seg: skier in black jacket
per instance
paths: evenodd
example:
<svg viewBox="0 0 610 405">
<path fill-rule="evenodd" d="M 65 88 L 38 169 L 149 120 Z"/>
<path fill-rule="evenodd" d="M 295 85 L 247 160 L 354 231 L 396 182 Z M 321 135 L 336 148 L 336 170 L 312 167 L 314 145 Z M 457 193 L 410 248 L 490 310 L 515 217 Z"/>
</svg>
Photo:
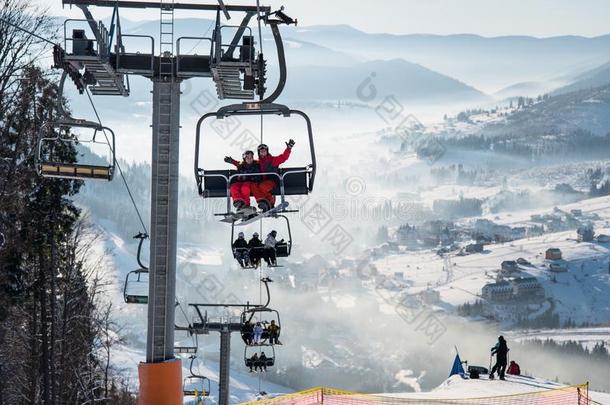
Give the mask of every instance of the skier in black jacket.
<svg viewBox="0 0 610 405">
<path fill-rule="evenodd" d="M 491 348 L 491 354 L 496 356 L 496 362 L 491 371 L 488 379 L 494 379 L 494 374 L 497 370 L 500 380 L 505 380 L 505 372 L 507 365 L 507 354 L 509 350 L 506 341 L 503 336 L 499 336 L 498 341 L 495 346 Z"/>
<path fill-rule="evenodd" d="M 262 258 L 264 254 L 264 246 L 262 242 L 259 238 L 259 235 L 256 231 L 248 243 L 249 251 L 249 255 L 251 262 L 254 267 L 258 267 Z"/>
<path fill-rule="evenodd" d="M 248 267 L 250 262 L 249 253 L 249 248 L 248 243 L 245 239 L 244 233 L 240 232 L 238 235 L 238 239 L 235 240 L 232 245 L 233 248 L 234 258 L 238 261 L 242 268 Z"/>
</svg>

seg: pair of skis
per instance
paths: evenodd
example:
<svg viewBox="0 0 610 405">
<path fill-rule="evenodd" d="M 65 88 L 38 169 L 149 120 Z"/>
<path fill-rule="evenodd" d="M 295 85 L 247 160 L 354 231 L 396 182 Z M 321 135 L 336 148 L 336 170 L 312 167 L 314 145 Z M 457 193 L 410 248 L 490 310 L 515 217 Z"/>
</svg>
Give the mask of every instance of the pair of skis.
<svg viewBox="0 0 610 405">
<path fill-rule="evenodd" d="M 276 215 L 287 208 L 289 204 L 288 202 L 283 202 L 267 211 L 263 212 L 256 212 L 252 214 L 247 215 L 242 213 L 230 213 L 225 215 L 221 222 L 230 223 L 236 226 L 243 226 L 257 221 L 263 218 Z"/>
</svg>

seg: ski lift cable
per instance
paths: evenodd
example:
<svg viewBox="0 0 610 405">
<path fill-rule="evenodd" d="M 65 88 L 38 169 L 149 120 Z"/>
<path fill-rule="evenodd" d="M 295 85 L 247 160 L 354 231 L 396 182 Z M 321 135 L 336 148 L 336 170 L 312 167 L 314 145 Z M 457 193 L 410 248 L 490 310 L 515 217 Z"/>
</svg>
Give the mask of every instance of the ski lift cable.
<svg viewBox="0 0 610 405">
<path fill-rule="evenodd" d="M 0 22 L 1 21 L 12 27 L 22 31 L 29 34 L 31 36 L 48 43 L 54 46 L 58 44 L 49 40 L 30 31 L 24 28 L 14 24 L 7 20 L 3 18 L 0 18 Z"/>
<path fill-rule="evenodd" d="M 204 39 L 202 38 L 203 39 L 199 39 L 199 41 L 192 47 L 188 53 L 189 54 L 195 50 Z M 209 32 L 211 28 L 214 24 L 214 21 L 212 21 L 202 36 L 205 37 L 205 35 Z"/>
<path fill-rule="evenodd" d="M 134 208 L 145 234 L 148 234 L 148 231 L 142 217 L 134 198 L 130 188 L 127 182 L 123 172 L 120 164 L 118 160 L 115 162 L 132 204 Z M 99 124 L 102 125 L 102 122 L 96 107 L 93 101 L 90 93 L 88 88 L 86 88 L 86 93 Z M 107 142 L 113 153 L 114 153 L 105 130 L 103 132 Z"/>
</svg>

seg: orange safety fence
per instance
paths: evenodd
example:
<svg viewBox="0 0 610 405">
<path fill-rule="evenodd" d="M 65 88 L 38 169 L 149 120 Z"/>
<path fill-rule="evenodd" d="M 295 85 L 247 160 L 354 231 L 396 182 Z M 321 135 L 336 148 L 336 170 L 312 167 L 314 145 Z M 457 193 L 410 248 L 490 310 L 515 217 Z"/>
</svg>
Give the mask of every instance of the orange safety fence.
<svg viewBox="0 0 610 405">
<path fill-rule="evenodd" d="M 243 405 L 315 405 L 319 404 L 338 405 L 375 405 L 396 404 L 419 405 L 592 405 L 596 403 L 589 398 L 588 384 L 581 384 L 540 391 L 497 396 L 452 399 L 438 398 L 408 398 L 356 393 L 321 387 L 311 389 L 291 394 L 240 404 Z"/>
</svg>

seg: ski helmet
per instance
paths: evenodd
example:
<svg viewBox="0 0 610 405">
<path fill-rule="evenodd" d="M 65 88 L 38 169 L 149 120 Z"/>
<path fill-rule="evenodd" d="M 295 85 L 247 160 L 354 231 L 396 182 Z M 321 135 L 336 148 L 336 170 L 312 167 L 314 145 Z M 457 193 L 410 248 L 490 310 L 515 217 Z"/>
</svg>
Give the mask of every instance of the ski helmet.
<svg viewBox="0 0 610 405">
<path fill-rule="evenodd" d="M 267 145 L 265 144 L 260 144 L 257 148 L 257 152 L 259 152 L 259 154 L 262 149 L 268 150 L 267 151 L 268 153 L 269 149 Z"/>
<path fill-rule="evenodd" d="M 243 232 L 239 232 L 238 234 L 238 238 L 244 238 L 244 236 L 245 236 Z"/>
<path fill-rule="evenodd" d="M 242 155 L 243 160 L 244 159 L 249 155 L 250 155 L 254 156 L 254 152 L 250 150 L 246 150 Z"/>
<path fill-rule="evenodd" d="M 270 232 L 271 235 L 275 237 L 277 235 L 277 231 L 273 230 Z"/>
<path fill-rule="evenodd" d="M 259 235 L 256 231 L 253 235 L 253 237 L 257 237 L 258 239 Z"/>
</svg>

